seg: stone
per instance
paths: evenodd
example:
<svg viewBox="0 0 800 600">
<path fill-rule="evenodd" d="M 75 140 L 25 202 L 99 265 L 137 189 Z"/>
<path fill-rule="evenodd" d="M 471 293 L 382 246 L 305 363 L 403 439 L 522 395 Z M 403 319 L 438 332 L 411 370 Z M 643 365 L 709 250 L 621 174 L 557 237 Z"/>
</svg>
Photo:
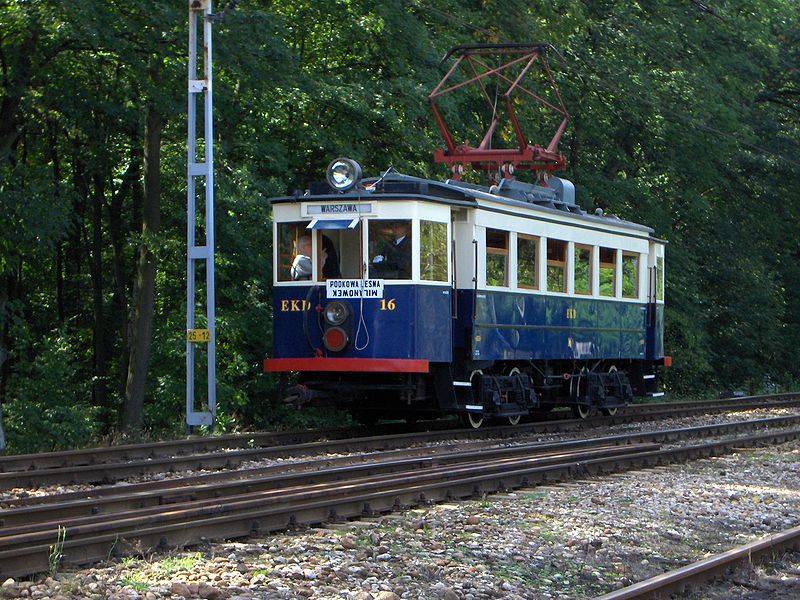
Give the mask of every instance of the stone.
<svg viewBox="0 0 800 600">
<path fill-rule="evenodd" d="M 458 594 L 453 590 L 449 588 L 443 591 L 442 596 L 442 600 L 460 600 L 460 598 Z"/>
<path fill-rule="evenodd" d="M 202 598 L 209 600 L 225 600 L 228 596 L 227 592 L 203 582 L 199 584 L 197 593 Z"/>
<path fill-rule="evenodd" d="M 172 582 L 170 589 L 170 594 L 177 596 L 183 596 L 184 598 L 188 598 L 193 594 L 189 588 L 186 584 L 179 582 Z"/>
<path fill-rule="evenodd" d="M 354 537 L 347 535 L 340 537 L 340 542 L 341 546 L 345 549 L 351 550 L 357 548 L 358 546 L 356 539 Z"/>
<path fill-rule="evenodd" d="M 389 591 L 380 591 L 374 598 L 374 600 L 401 600 L 399 596 L 393 592 Z"/>
<path fill-rule="evenodd" d="M 467 516 L 466 523 L 469 525 L 476 525 L 480 523 L 480 519 L 478 516 L 472 515 L 468 517 Z"/>
</svg>

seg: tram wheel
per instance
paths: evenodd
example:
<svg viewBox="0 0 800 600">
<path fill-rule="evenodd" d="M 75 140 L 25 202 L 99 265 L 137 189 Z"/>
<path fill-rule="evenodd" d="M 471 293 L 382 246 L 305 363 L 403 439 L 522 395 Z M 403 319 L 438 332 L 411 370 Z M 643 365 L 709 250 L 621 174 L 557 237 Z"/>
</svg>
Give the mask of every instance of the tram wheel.
<svg viewBox="0 0 800 600">
<path fill-rule="evenodd" d="M 477 429 L 481 427 L 484 421 L 484 414 L 477 412 L 469 412 L 461 414 L 461 418 L 462 422 L 465 426 L 470 428 Z"/>
<path fill-rule="evenodd" d="M 618 410 L 618 407 L 614 407 L 612 408 L 601 408 L 600 411 L 602 415 L 607 416 L 615 416 Z M 615 365 L 609 366 L 608 372 L 610 373 L 619 371 Z"/>
<path fill-rule="evenodd" d="M 521 419 L 521 415 L 511 416 L 507 417 L 509 425 L 514 426 L 518 425 Z M 520 369 L 516 367 L 512 367 L 506 374 L 507 376 L 511 376 L 521 373 Z"/>
<path fill-rule="evenodd" d="M 482 410 L 480 412 L 476 411 L 469 411 L 461 415 L 461 420 L 465 427 L 470 427 L 474 429 L 478 429 L 483 425 L 484 419 L 484 414 Z M 470 383 L 473 384 L 475 376 L 483 376 L 483 370 L 475 370 L 470 373 Z M 473 386 L 472 393 L 473 391 L 473 399 L 477 394 L 477 392 Z M 480 402 L 476 399 L 474 403 L 478 404 Z"/>
<path fill-rule="evenodd" d="M 573 414 L 576 418 L 583 419 L 587 419 L 590 415 L 591 411 L 591 407 L 587 405 L 578 404 L 571 407 Z"/>
</svg>

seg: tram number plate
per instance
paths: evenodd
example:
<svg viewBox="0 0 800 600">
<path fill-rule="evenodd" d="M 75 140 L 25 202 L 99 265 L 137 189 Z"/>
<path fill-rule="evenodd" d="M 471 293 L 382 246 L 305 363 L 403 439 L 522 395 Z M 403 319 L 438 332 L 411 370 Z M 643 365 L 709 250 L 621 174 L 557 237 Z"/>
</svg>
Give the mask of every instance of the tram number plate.
<svg viewBox="0 0 800 600">
<path fill-rule="evenodd" d="M 209 329 L 187 329 L 187 341 L 191 343 L 206 343 L 210 342 L 211 338 L 210 331 Z"/>
</svg>

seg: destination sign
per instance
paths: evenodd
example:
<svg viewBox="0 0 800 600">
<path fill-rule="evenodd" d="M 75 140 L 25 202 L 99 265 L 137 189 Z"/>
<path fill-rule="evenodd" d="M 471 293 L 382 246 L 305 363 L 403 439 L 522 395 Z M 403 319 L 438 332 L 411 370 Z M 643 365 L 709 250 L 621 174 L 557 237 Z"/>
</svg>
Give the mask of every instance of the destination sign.
<svg viewBox="0 0 800 600">
<path fill-rule="evenodd" d="M 383 298 L 384 292 L 384 280 L 380 279 L 330 279 L 326 281 L 326 290 L 328 298 Z"/>
<path fill-rule="evenodd" d="M 361 214 L 373 212 L 371 203 L 335 203 L 337 204 L 307 205 L 307 214 L 312 215 L 341 214 Z"/>
</svg>

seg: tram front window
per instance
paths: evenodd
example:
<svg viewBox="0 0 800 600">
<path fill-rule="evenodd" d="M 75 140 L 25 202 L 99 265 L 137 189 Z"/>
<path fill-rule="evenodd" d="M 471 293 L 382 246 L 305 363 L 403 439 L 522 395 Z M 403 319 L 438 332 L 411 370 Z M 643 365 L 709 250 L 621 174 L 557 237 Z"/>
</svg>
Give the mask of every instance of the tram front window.
<svg viewBox="0 0 800 600">
<path fill-rule="evenodd" d="M 289 223 L 279 223 L 278 228 L 278 252 L 277 261 L 278 281 L 286 281 L 307 280 L 311 278 L 312 271 L 311 250 L 311 240 L 310 233 L 307 229 L 307 222 L 291 222 Z"/>
<path fill-rule="evenodd" d="M 370 277 L 382 279 L 411 279 L 412 258 L 411 245 L 411 220 L 370 220 L 369 225 L 369 244 Z"/>
<path fill-rule="evenodd" d="M 361 277 L 360 267 L 361 261 L 360 239 L 361 233 L 361 224 L 351 229 L 329 229 L 322 231 L 317 231 L 317 258 L 318 280 L 323 281 L 329 279 L 337 279 L 341 278 L 356 279 Z"/>
</svg>

